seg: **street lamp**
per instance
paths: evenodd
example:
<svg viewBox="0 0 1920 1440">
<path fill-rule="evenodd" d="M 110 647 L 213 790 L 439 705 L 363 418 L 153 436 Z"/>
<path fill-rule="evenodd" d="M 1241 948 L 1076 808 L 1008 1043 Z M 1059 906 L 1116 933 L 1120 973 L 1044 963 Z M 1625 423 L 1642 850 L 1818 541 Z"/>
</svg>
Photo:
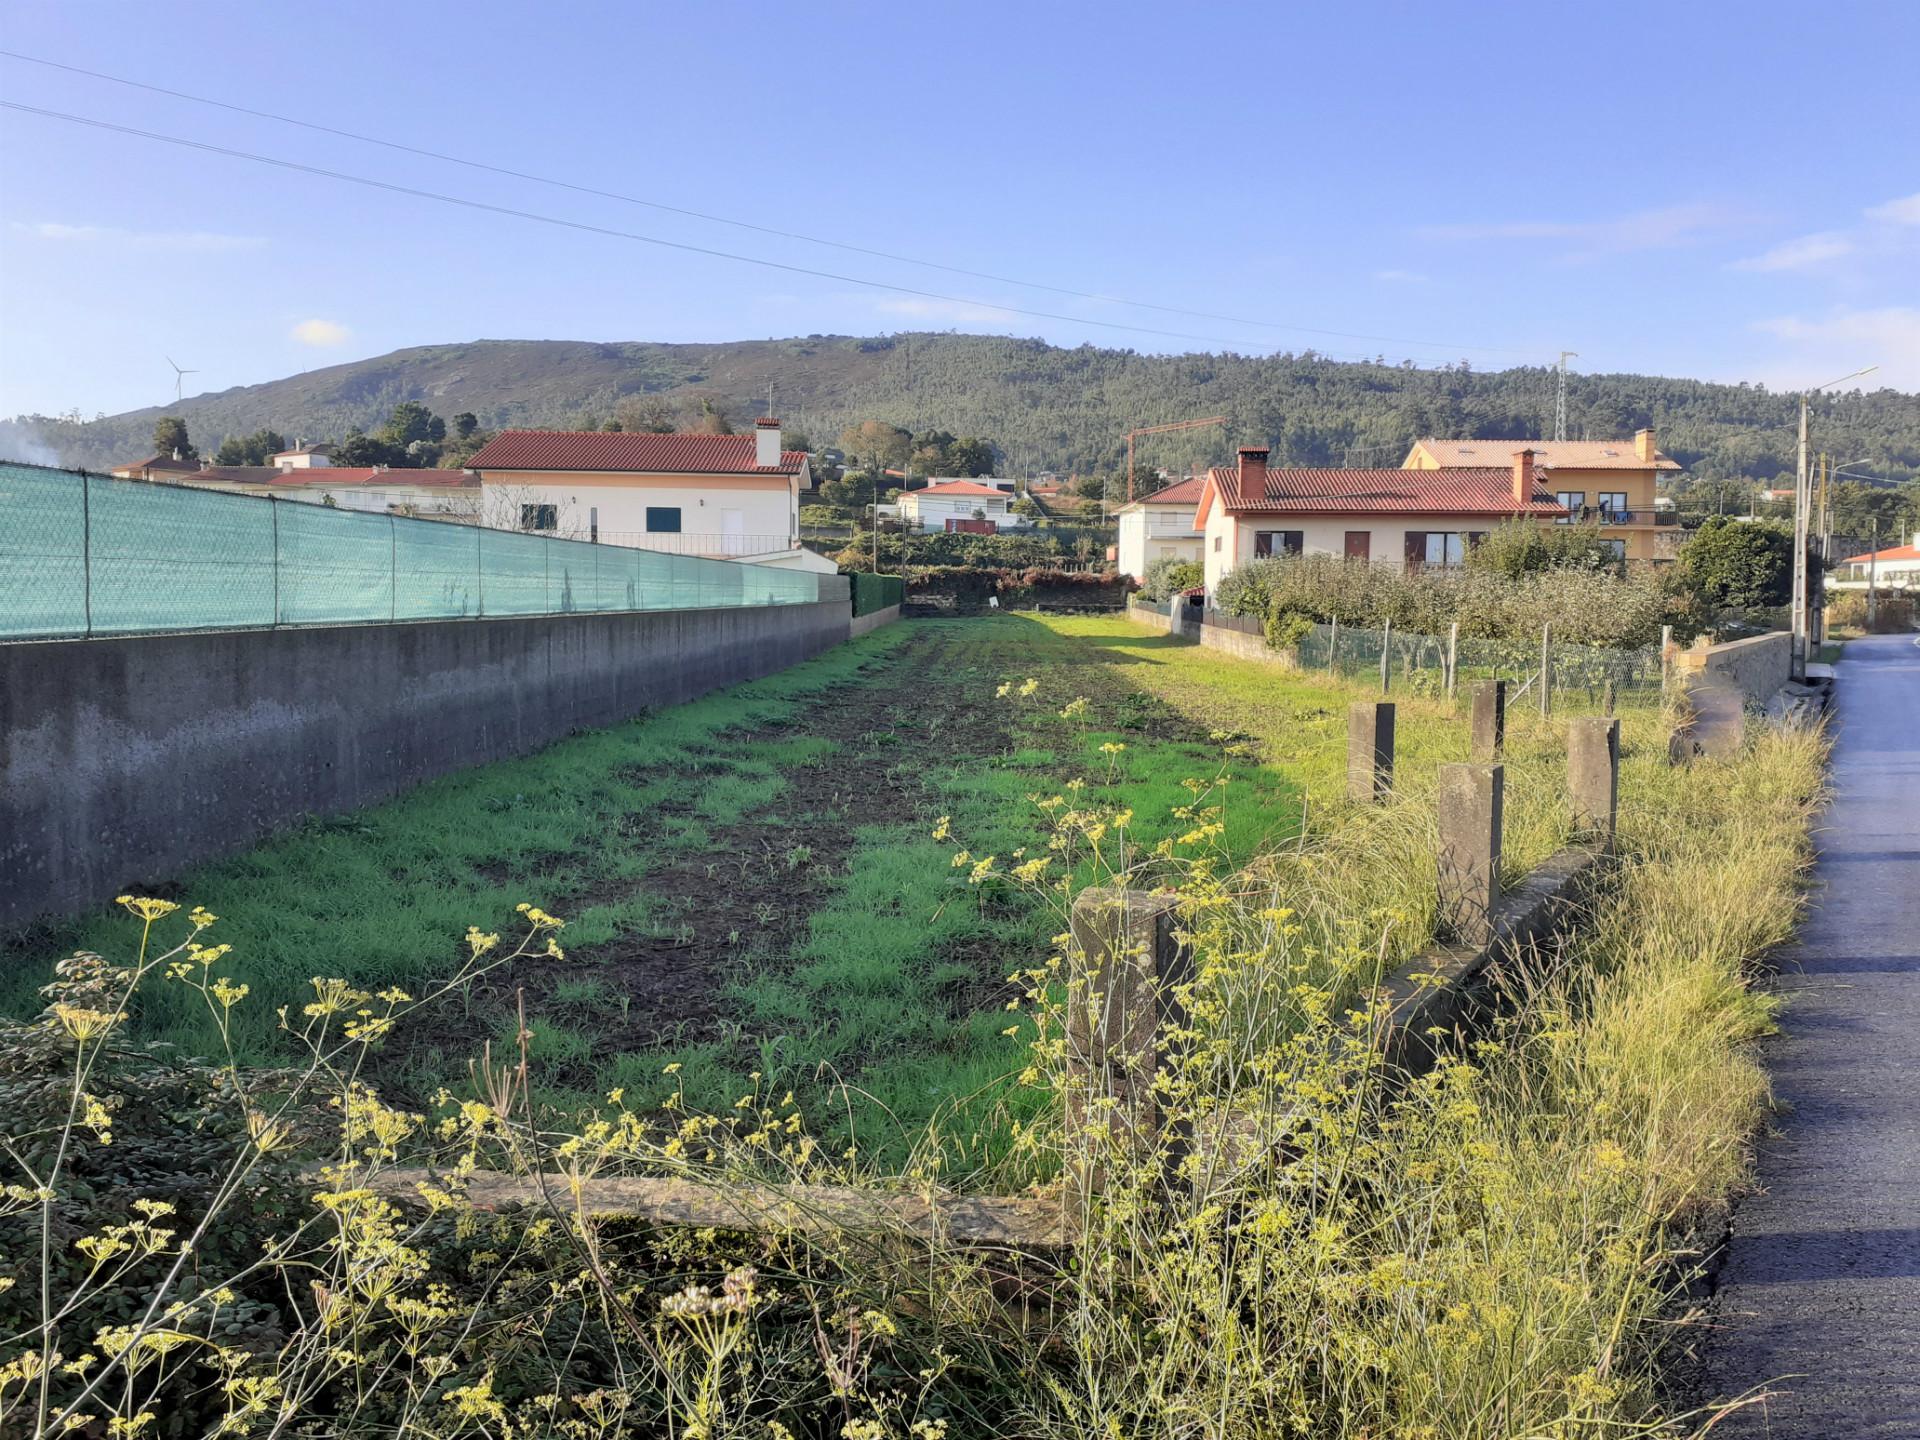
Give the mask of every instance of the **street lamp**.
<svg viewBox="0 0 1920 1440">
<path fill-rule="evenodd" d="M 1811 398 L 1814 394 L 1876 371 L 1878 365 L 1871 365 L 1802 391 L 1800 408 L 1794 532 L 1790 674 L 1793 679 L 1804 682 L 1806 676 L 1808 625 L 1808 550 L 1811 500 L 1811 478 L 1809 464 L 1809 415 Z"/>
</svg>

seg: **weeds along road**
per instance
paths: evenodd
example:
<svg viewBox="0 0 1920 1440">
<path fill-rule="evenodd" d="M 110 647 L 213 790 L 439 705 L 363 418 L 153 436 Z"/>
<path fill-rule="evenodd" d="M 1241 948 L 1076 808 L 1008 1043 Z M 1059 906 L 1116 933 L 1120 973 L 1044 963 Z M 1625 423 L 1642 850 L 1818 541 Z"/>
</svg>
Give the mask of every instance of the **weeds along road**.
<svg viewBox="0 0 1920 1440">
<path fill-rule="evenodd" d="M 1714 1435 L 1834 1440 L 1844 1437 L 1920 1437 L 1920 1052 L 1920 648 L 1911 636 L 1877 636 L 1849 642 L 1839 669 L 1833 799 L 1818 840 L 1817 890 L 1800 945 L 1783 960 L 1784 1033 L 1767 1055 L 1782 1113 L 1759 1152 L 1759 1192 L 1738 1206 L 1717 1300 L 1716 1339 L 1707 1357 L 1708 1384 L 1719 1398 L 1742 1394 L 1764 1384 L 1781 1393 L 1728 1417 Z"/>
</svg>

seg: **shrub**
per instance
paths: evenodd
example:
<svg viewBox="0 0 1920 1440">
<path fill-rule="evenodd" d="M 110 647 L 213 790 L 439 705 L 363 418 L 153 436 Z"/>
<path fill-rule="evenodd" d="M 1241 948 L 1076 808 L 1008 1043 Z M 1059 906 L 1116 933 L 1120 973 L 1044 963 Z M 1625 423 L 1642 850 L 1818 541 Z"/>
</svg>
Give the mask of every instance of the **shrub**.
<svg viewBox="0 0 1920 1440">
<path fill-rule="evenodd" d="M 1625 562 L 1614 554 L 1602 527 L 1596 523 L 1548 526 L 1525 520 L 1513 520 L 1496 527 L 1468 551 L 1465 564 L 1469 570 L 1495 574 L 1512 579 L 1547 570 L 1573 568 L 1625 574 Z"/>
<path fill-rule="evenodd" d="M 1149 563 L 1141 580 L 1139 593 L 1143 598 L 1158 601 L 1204 584 L 1204 567 L 1199 561 L 1184 561 L 1172 556 L 1162 556 Z"/>
<path fill-rule="evenodd" d="M 1722 516 L 1708 517 L 1682 546 L 1675 567 L 1677 581 L 1710 615 L 1732 609 L 1756 609 L 1784 605 L 1791 601 L 1793 533 L 1789 526 L 1773 521 L 1748 522 Z"/>
</svg>

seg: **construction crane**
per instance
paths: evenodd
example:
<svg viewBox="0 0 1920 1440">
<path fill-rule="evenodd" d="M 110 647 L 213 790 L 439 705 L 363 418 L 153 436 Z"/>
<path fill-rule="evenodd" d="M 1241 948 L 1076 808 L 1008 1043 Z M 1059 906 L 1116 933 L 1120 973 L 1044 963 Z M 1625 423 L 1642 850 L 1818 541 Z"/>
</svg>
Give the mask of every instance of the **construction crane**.
<svg viewBox="0 0 1920 1440">
<path fill-rule="evenodd" d="M 1135 439 L 1140 436 L 1173 432 L 1226 424 L 1228 416 L 1213 416 L 1133 429 L 1126 434 L 1128 456 L 1127 475 L 1127 500 L 1130 504 L 1135 497 Z"/>
</svg>

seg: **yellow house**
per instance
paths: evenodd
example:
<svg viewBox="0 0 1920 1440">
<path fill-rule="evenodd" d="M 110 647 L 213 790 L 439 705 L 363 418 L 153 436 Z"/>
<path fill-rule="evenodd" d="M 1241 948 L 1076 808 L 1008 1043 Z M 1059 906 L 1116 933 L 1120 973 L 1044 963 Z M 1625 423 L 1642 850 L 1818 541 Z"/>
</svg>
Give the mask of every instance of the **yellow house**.
<svg viewBox="0 0 1920 1440">
<path fill-rule="evenodd" d="M 1538 482 L 1567 510 L 1567 517 L 1557 523 L 1598 522 L 1627 560 L 1672 560 L 1679 540 L 1673 511 L 1656 508 L 1658 475 L 1683 468 L 1656 448 L 1653 429 L 1642 429 L 1631 442 L 1418 439 L 1402 464 L 1404 469 L 1442 470 L 1505 465 L 1520 446 L 1532 450 Z"/>
</svg>

